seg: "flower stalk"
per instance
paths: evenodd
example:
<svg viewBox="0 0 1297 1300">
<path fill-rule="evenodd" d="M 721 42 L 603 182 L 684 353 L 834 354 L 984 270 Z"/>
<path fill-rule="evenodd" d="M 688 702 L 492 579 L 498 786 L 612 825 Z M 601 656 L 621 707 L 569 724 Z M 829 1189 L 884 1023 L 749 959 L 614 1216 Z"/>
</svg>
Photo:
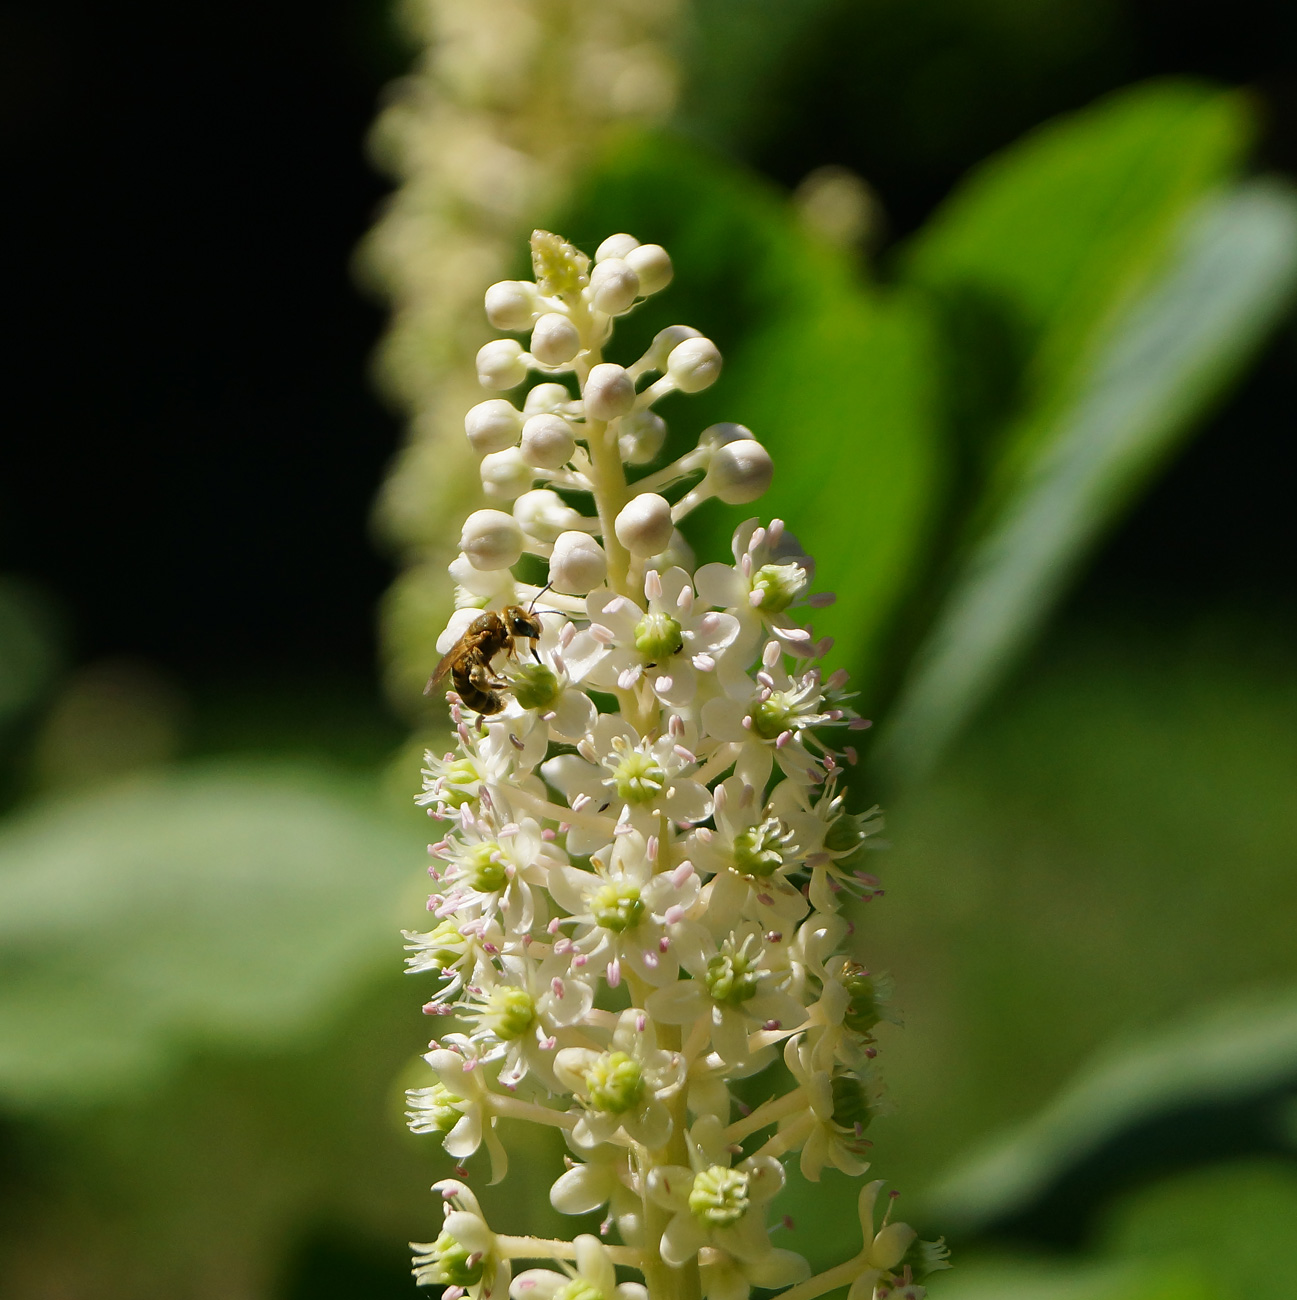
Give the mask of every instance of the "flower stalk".
<svg viewBox="0 0 1297 1300">
<path fill-rule="evenodd" d="M 485 297 L 491 323 L 531 340 L 495 339 L 477 355 L 482 385 L 506 393 L 537 377 L 518 402 L 495 397 L 471 409 L 464 425 L 493 508 L 470 513 L 453 563 L 458 607 L 439 640 L 458 748 L 429 756 L 421 801 L 445 829 L 430 851 L 435 929 L 408 933 L 411 971 L 439 971 L 442 985 L 424 1010 L 454 1019 L 425 1056 L 438 1082 L 410 1093 L 411 1127 L 435 1134 L 461 1163 L 486 1146 L 494 1182 L 508 1171 L 500 1119 L 558 1128 L 572 1153 L 550 1192 L 555 1209 L 573 1215 L 605 1209 L 603 1236 L 561 1241 L 495 1234 L 466 1182 L 442 1182 L 444 1226 L 436 1241 L 414 1245 L 417 1280 L 445 1286 L 451 1300 L 745 1300 L 754 1286 L 804 1300 L 846 1284 L 853 1300 L 923 1295 L 922 1276 L 947 1265 L 940 1243 L 918 1243 L 907 1224 L 872 1224 L 878 1181 L 861 1192 L 862 1250 L 815 1278 L 801 1255 L 770 1242 L 770 1206 L 785 1185 L 783 1158 L 794 1154 L 812 1182 L 830 1165 L 854 1177 L 867 1170 L 865 1129 L 881 1104 L 874 1027 L 890 1017 L 887 982 L 839 950 L 849 931 L 841 904 L 880 892 L 861 864 L 880 819 L 846 813 L 838 785 L 855 752 L 824 737 L 864 726 L 800 612 L 827 602 L 811 592 L 815 564 L 780 521 L 747 520 L 733 535 L 733 564 L 696 564 L 678 525 L 704 499 L 747 505 L 770 486 L 771 457 L 743 426 L 711 425 L 679 460 L 656 470 L 667 430 L 653 403 L 671 391 L 699 392 L 719 376 L 720 352 L 687 326 L 661 331 L 643 357 L 626 366 L 603 360 L 616 320 L 671 280 L 667 252 L 619 234 L 589 257 L 553 234 L 532 235 L 534 281 L 494 284 Z M 781 1053 L 791 1081 L 737 1118 L 733 1082 L 761 1072 Z M 544 586 L 515 576 L 524 555 L 549 568 Z M 561 1262 L 564 1272 L 512 1268 L 519 1258 Z M 616 1282 L 615 1266 L 637 1270 L 645 1282 Z"/>
</svg>

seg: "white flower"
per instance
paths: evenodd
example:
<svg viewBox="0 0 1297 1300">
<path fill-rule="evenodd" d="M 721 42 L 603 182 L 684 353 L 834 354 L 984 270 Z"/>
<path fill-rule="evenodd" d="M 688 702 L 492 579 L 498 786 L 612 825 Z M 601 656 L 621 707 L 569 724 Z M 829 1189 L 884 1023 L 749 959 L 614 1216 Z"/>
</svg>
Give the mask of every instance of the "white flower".
<svg viewBox="0 0 1297 1300">
<path fill-rule="evenodd" d="M 650 993 L 646 1006 L 654 1018 L 665 1023 L 684 1025 L 702 1021 L 709 1023 L 712 1046 L 728 1065 L 740 1065 L 749 1058 L 749 1034 L 762 1028 L 793 1030 L 805 1019 L 804 1007 L 778 987 L 787 977 L 775 974 L 758 928 L 746 922 L 718 943 L 681 954 L 683 963 L 694 976 Z"/>
<path fill-rule="evenodd" d="M 591 682 L 606 688 L 632 689 L 642 676 L 647 678 L 655 694 L 666 703 L 682 707 L 693 700 L 697 692 L 696 673 L 713 671 L 718 655 L 738 634 L 738 621 L 733 615 L 713 611 L 696 599 L 688 572 L 677 566 L 660 575 L 651 569 L 644 579 L 647 609 L 602 587 L 591 592 L 586 601 L 593 634 L 611 648 L 591 673 Z"/>
<path fill-rule="evenodd" d="M 531 817 L 498 828 L 493 821 L 477 815 L 467 804 L 459 811 L 460 829 L 441 842 L 437 856 L 445 865 L 443 879 L 447 888 L 435 912 L 440 917 L 503 914 L 504 924 L 515 933 L 529 932 L 536 919 L 535 892 L 546 884 L 549 871 L 566 862 L 560 850 L 544 842 L 539 824 Z"/>
<path fill-rule="evenodd" d="M 552 1091 L 556 1088 L 552 1067 L 559 1031 L 578 1022 L 592 1006 L 593 992 L 586 982 L 571 975 L 567 963 L 553 957 L 538 963 L 525 956 L 502 956 L 501 969 L 493 982 L 474 993 L 470 1002 L 457 1008 L 457 1014 L 472 1026 L 467 1040 L 477 1045 L 482 1061 L 502 1060 L 499 1083 L 512 1089 L 532 1070 Z"/>
<path fill-rule="evenodd" d="M 485 1140 L 490 1158 L 493 1185 L 505 1177 L 508 1166 L 507 1154 L 495 1133 L 496 1117 L 491 1113 L 489 1089 L 476 1056 L 445 1048 L 437 1048 L 425 1054 L 424 1059 L 438 1076 L 438 1082 L 430 1087 L 407 1090 L 407 1124 L 414 1133 L 435 1133 L 441 1135 L 443 1148 L 459 1162 L 468 1159 Z"/>
<path fill-rule="evenodd" d="M 620 983 L 620 963 L 624 960 L 639 977 L 654 986 L 675 980 L 678 969 L 675 940 L 681 937 L 684 918 L 699 896 L 700 880 L 687 862 L 671 871 L 656 876 L 644 836 L 630 828 L 611 847 L 592 854 L 593 873 L 566 865 L 550 872 L 549 889 L 555 901 L 569 913 L 568 918 L 550 924 L 552 931 L 569 924 L 575 928 L 569 941 L 556 943 L 554 951 L 573 951 L 596 970 L 604 970 L 609 984 Z"/>
<path fill-rule="evenodd" d="M 642 1208 L 641 1198 L 636 1190 L 628 1151 L 625 1147 L 601 1146 L 581 1153 L 585 1158 L 584 1164 L 569 1160 L 569 1166 L 551 1187 L 550 1202 L 558 1212 L 567 1215 L 584 1215 L 609 1205 L 609 1222 L 615 1221 L 622 1237 L 629 1245 L 638 1243 Z"/>
<path fill-rule="evenodd" d="M 657 1048 L 654 1027 L 643 1010 L 631 1008 L 621 1013 L 608 1050 L 600 1052 L 581 1047 L 560 1049 L 555 1060 L 555 1072 L 560 1081 L 575 1093 L 585 1110 L 573 1131 L 573 1140 L 583 1149 L 610 1141 L 619 1129 L 645 1147 L 661 1147 L 671 1134 L 671 1120 L 664 1101 L 678 1091 L 684 1081 L 685 1063 L 680 1054 Z"/>
<path fill-rule="evenodd" d="M 801 1147 L 800 1171 L 808 1181 L 818 1182 L 823 1168 L 829 1163 L 852 1178 L 862 1175 L 870 1166 L 861 1153 L 872 1145 L 862 1136 L 876 1109 L 874 1095 L 878 1086 L 872 1077 L 860 1078 L 845 1074 L 831 1076 L 815 1066 L 809 1049 L 802 1038 L 793 1038 L 785 1047 L 784 1060 L 797 1082 L 807 1093 L 806 1109 L 781 1119 L 779 1126 L 780 1135 L 790 1139 L 789 1148 Z"/>
<path fill-rule="evenodd" d="M 443 1228 L 435 1242 L 410 1244 L 414 1253 L 414 1274 L 418 1285 L 445 1285 L 444 1300 L 457 1300 L 466 1295 L 473 1300 L 502 1300 L 509 1287 L 511 1276 L 510 1262 L 500 1254 L 495 1235 L 487 1225 L 474 1195 L 462 1182 L 447 1179 L 433 1185 L 443 1196 Z"/>
<path fill-rule="evenodd" d="M 590 735 L 578 745 L 579 754 L 560 755 L 541 764 L 541 772 L 575 810 L 589 806 L 630 823 L 646 837 L 658 833 L 660 813 L 677 825 L 702 822 L 711 812 L 711 793 L 689 774 L 698 766 L 692 752 L 669 733 L 656 739 L 642 739 L 620 715 L 602 715 Z M 592 852 L 604 842 L 597 834 L 575 826 L 569 833 L 568 851 L 577 856 Z"/>
<path fill-rule="evenodd" d="M 756 1155 L 731 1168 L 732 1155 L 725 1143 L 719 1121 L 708 1115 L 698 1120 L 688 1133 L 692 1168 L 668 1165 L 654 1168 L 648 1176 L 648 1195 L 657 1205 L 674 1212 L 663 1233 L 660 1246 L 663 1261 L 676 1268 L 696 1258 L 700 1250 L 709 1245 L 739 1260 L 758 1260 L 772 1253 L 763 1207 L 784 1185 L 783 1167 L 773 1157 Z"/>
<path fill-rule="evenodd" d="M 562 1274 L 548 1269 L 529 1269 L 519 1274 L 511 1283 L 510 1294 L 514 1300 L 647 1300 L 648 1292 L 643 1284 L 631 1282 L 617 1284 L 613 1264 L 604 1245 L 591 1234 L 581 1234 L 573 1242 L 576 1256 L 575 1267 L 564 1265 L 566 1273 Z"/>
<path fill-rule="evenodd" d="M 791 927 L 807 912 L 807 901 L 787 877 L 799 864 L 799 851 L 790 828 L 769 808 L 763 806 L 756 790 L 737 775 L 726 780 L 714 790 L 714 829 L 703 827 L 694 831 L 686 847 L 690 859 L 701 872 L 716 873 L 709 887 L 707 917 L 730 918 L 739 915 L 757 919 L 770 930 Z M 718 922 L 728 927 L 727 919 Z"/>
</svg>

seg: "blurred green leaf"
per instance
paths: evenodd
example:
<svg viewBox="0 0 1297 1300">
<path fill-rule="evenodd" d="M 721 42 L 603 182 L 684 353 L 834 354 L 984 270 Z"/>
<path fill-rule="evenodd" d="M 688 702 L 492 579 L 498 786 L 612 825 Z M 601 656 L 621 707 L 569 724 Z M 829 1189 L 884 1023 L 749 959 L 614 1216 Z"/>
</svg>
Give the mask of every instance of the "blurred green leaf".
<svg viewBox="0 0 1297 1300">
<path fill-rule="evenodd" d="M 0 1096 L 10 1107 L 40 1109 L 126 1087 L 157 1073 L 180 1048 L 205 1041 L 274 1045 L 318 1031 L 374 972 L 397 961 L 402 903 L 417 889 L 417 843 L 369 804 L 357 788 L 323 772 L 234 764 L 182 772 L 38 807 L 9 822 L 0 833 Z"/>
<path fill-rule="evenodd" d="M 677 273 L 672 288 L 650 300 L 617 329 L 616 356 L 628 362 L 640 353 L 658 328 L 685 321 L 717 340 L 727 365 L 715 387 L 695 397 L 666 400 L 660 409 L 673 430 L 669 450 L 682 451 L 714 420 L 746 423 L 773 453 L 775 487 L 755 508 L 706 508 L 686 526 L 689 537 L 704 558 L 727 558 L 733 525 L 754 513 L 783 516 L 820 563 L 817 587 L 838 590 L 839 606 L 816 614 L 816 630 L 837 636 L 849 662 L 866 664 L 908 585 L 933 523 L 940 494 L 940 454 L 931 392 L 934 361 L 926 315 L 914 295 L 871 288 L 847 255 L 803 230 L 787 197 L 753 174 L 671 136 L 627 136 L 595 171 L 572 210 L 554 220 L 577 241 L 597 242 L 598 232 L 625 229 L 670 248 Z"/>
<path fill-rule="evenodd" d="M 944 1300 L 1224 1300 L 1225 1295 L 1199 1272 L 1180 1266 L 1116 1265 L 1109 1263 L 1075 1262 L 1048 1264 L 1013 1260 L 962 1266 L 938 1279 L 932 1293 Z"/>
<path fill-rule="evenodd" d="M 918 280 L 949 297 L 958 293 L 998 305 L 1024 358 L 1019 410 L 1001 427 L 984 418 L 997 437 L 981 450 L 986 486 L 972 512 L 973 542 L 906 678 L 878 756 L 883 767 L 904 778 L 925 772 L 1039 627 L 1079 562 L 1257 346 L 1291 298 L 1297 275 L 1297 196 L 1276 182 L 1257 182 L 1220 193 L 1213 188 L 1238 156 L 1247 123 L 1235 98 L 1173 86 L 1145 89 L 1049 129 L 988 170 L 918 244 L 909 262 Z"/>
<path fill-rule="evenodd" d="M 1259 1300 L 1293 1300 L 1297 1295 L 1297 1275 L 1290 1267 L 1276 1266 L 1297 1234 L 1297 1169 L 1290 1163 L 1256 1161 L 1201 1169 L 1147 1186 L 1125 1197 L 1112 1207 L 1101 1241 L 1107 1254 L 1183 1261 L 1215 1279 L 1222 1295 Z"/>
<path fill-rule="evenodd" d="M 1045 1109 L 1013 1133 L 992 1141 L 938 1183 L 926 1205 L 929 1213 L 953 1232 L 971 1233 L 1027 1207 L 1060 1175 L 1121 1133 L 1154 1116 L 1206 1101 L 1216 1105 L 1236 1097 L 1249 1097 L 1297 1078 L 1297 995 L 1291 994 L 1221 1006 L 1194 1020 L 1124 1046 L 1090 1068 Z"/>
</svg>

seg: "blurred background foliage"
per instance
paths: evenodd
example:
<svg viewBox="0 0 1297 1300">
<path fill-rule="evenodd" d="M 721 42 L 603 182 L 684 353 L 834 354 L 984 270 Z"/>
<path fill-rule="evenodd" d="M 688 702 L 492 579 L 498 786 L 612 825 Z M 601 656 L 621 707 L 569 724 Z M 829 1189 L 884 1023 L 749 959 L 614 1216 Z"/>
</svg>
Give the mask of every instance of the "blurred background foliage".
<svg viewBox="0 0 1297 1300">
<path fill-rule="evenodd" d="M 687 320 L 718 340 L 728 368 L 671 432 L 683 444 L 714 418 L 742 419 L 772 447 L 779 473 L 768 504 L 799 531 L 840 600 L 824 619 L 878 724 L 857 785 L 889 805 L 888 895 L 855 918 L 861 955 L 895 975 L 908 1026 L 885 1045 L 895 1112 L 875 1124 L 876 1169 L 903 1189 L 912 1218 L 953 1239 L 960 1269 L 937 1280 L 951 1300 L 1206 1300 L 1297 1295 L 1284 1250 L 1297 1231 L 1297 652 L 1293 646 L 1297 15 L 1268 0 L 1188 11 L 1156 0 L 694 0 L 672 20 L 681 94 L 670 119 L 607 130 L 536 220 L 590 246 L 614 228 L 669 245 L 679 279 L 618 337 L 629 355 L 660 325 Z M 418 752 L 404 680 L 423 680 L 442 591 L 398 586 L 387 616 L 388 700 L 379 691 L 373 613 L 393 571 L 366 534 L 366 515 L 399 434 L 364 379 L 382 315 L 347 283 L 346 262 L 385 190 L 361 152 L 378 89 L 415 57 L 383 3 L 280 1 L 201 10 L 4 5 L 0 138 L 17 198 L 6 214 L 12 373 L 0 475 L 0 1170 L 0 1292 L 7 1297 L 278 1299 L 413 1295 L 404 1241 L 426 1236 L 446 1158 L 402 1127 L 401 1096 L 427 1032 L 395 933 L 420 915 L 425 824 L 412 807 Z M 832 1176 L 795 1192 L 795 1244 L 820 1260 L 855 1228 L 851 1189 Z M 517 1229 L 554 1230 L 540 1150 L 493 1192 Z M 722 556 L 733 514 L 700 516 L 699 554 Z M 391 557 L 418 575 L 423 551 Z"/>
</svg>

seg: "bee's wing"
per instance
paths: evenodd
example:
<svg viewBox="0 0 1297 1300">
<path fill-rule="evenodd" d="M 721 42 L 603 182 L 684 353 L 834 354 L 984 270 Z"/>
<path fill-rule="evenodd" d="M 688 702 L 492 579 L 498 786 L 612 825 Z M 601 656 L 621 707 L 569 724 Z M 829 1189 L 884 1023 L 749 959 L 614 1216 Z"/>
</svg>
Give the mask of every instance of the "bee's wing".
<svg viewBox="0 0 1297 1300">
<path fill-rule="evenodd" d="M 423 694 L 428 695 L 433 691 L 450 670 L 454 659 L 459 649 L 458 642 L 449 652 L 441 658 L 425 686 Z"/>
</svg>

